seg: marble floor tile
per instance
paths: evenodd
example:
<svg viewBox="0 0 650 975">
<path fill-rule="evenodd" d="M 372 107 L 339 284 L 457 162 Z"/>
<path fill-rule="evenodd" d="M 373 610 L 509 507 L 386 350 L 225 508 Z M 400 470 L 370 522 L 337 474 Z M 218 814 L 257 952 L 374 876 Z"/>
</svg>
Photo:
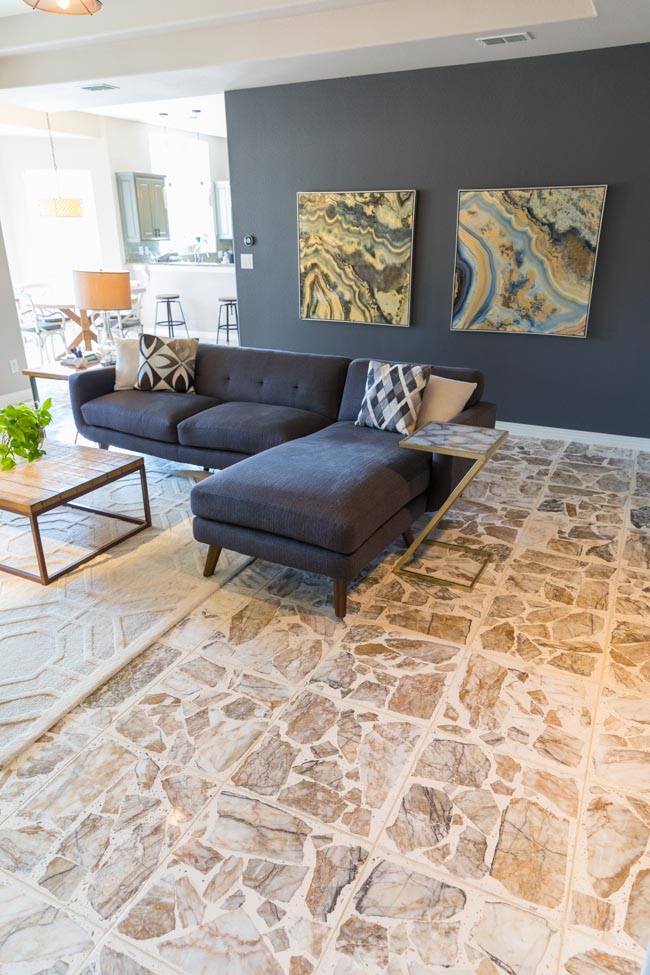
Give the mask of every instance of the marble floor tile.
<svg viewBox="0 0 650 975">
<path fill-rule="evenodd" d="M 631 500 L 629 518 L 630 528 L 635 529 L 646 533 L 650 532 L 650 491 L 641 496 L 634 496 Z"/>
<path fill-rule="evenodd" d="M 346 623 L 337 620 L 331 615 L 281 602 L 264 594 L 262 598 L 252 598 L 221 615 L 211 635 L 201 646 L 201 654 L 214 662 L 230 664 L 293 686 L 303 682 L 327 654 L 345 631 Z"/>
<path fill-rule="evenodd" d="M 591 464 L 626 470 L 632 469 L 635 461 L 635 452 L 631 449 L 600 445 L 593 445 L 580 442 L 572 442 L 567 445 L 562 454 L 562 460 L 574 463 Z"/>
<path fill-rule="evenodd" d="M 624 495 L 631 489 L 632 475 L 629 470 L 602 466 L 561 459 L 552 471 L 549 483 L 553 485 L 586 490 L 600 493 Z"/>
<path fill-rule="evenodd" d="M 110 935 L 102 944 L 97 947 L 91 956 L 87 959 L 78 975 L 177 975 L 177 970 L 168 966 L 159 960 L 143 952 L 118 936 Z M 59 972 L 55 970 L 54 975 L 69 975 L 63 971 Z"/>
<path fill-rule="evenodd" d="M 617 692 L 606 685 L 603 691 L 598 711 L 597 724 L 592 757 L 592 773 L 605 786 L 622 789 L 631 794 L 645 797 L 650 803 L 650 695 L 628 696 Z"/>
<path fill-rule="evenodd" d="M 646 466 L 645 468 L 639 464 L 636 472 L 634 481 L 633 494 L 639 495 L 647 500 L 650 495 L 650 469 Z"/>
<path fill-rule="evenodd" d="M 37 893 L 10 879 L 0 876 L 0 975 L 66 975 L 76 970 L 93 948 L 102 932 L 97 927 L 40 897 Z"/>
<path fill-rule="evenodd" d="M 472 653 L 459 670 L 445 698 L 444 706 L 435 722 L 436 731 L 466 740 L 473 740 L 508 753 L 513 762 L 541 764 L 558 774 L 564 772 L 575 775 L 584 773 L 597 696 L 597 684 L 568 678 L 548 670 L 528 674 L 512 666 L 504 666 L 495 660 L 479 653 Z"/>
<path fill-rule="evenodd" d="M 640 953 L 627 953 L 618 948 L 609 935 L 597 937 L 592 933 L 587 934 L 579 928 L 570 928 L 565 933 L 562 957 L 560 967 L 560 975 L 639 975 L 643 958 Z"/>
<path fill-rule="evenodd" d="M 637 455 L 637 471 L 641 471 L 650 472 L 650 452 L 639 451 Z"/>
<path fill-rule="evenodd" d="M 545 488 L 541 499 L 537 505 L 536 512 L 556 515 L 559 519 L 564 518 L 571 523 L 577 522 L 590 524 L 594 529 L 619 528 L 625 526 L 625 496 L 605 491 L 600 492 L 573 486 L 568 486 L 551 481 Z"/>
<path fill-rule="evenodd" d="M 644 531 L 629 531 L 625 539 L 622 557 L 622 564 L 627 567 L 645 570 L 650 570 L 650 532 Z"/>
<path fill-rule="evenodd" d="M 508 569 L 502 588 L 502 592 L 519 596 L 540 598 L 549 603 L 606 614 L 609 610 L 617 568 L 613 566 L 570 558 L 556 553 L 529 548 L 515 549 L 515 555 Z"/>
<path fill-rule="evenodd" d="M 377 973 L 388 975 L 430 975 L 443 971 L 453 975 L 498 975 L 504 972 L 520 975 L 551 975 L 556 971 L 560 938 L 557 927 L 544 917 L 455 883 L 424 867 L 417 867 L 400 857 L 377 854 L 369 862 L 318 971 L 324 975 L 367 975 Z"/>
<path fill-rule="evenodd" d="M 222 792 L 117 925 L 118 936 L 139 946 L 187 975 L 217 972 L 229 975 L 297 975 L 313 972 L 369 853 L 365 845 L 324 826 L 317 827 L 263 800 L 228 791 Z"/>
<path fill-rule="evenodd" d="M 340 701 L 386 711 L 395 719 L 403 716 L 428 723 L 433 716 L 460 661 L 462 651 L 458 647 L 388 631 L 370 624 L 352 626 L 335 652 L 318 667 L 308 682 L 308 688 Z"/>
<path fill-rule="evenodd" d="M 0 771 L 0 823 L 13 813 L 54 775 L 58 773 L 73 757 L 81 752 L 93 736 L 89 731 L 78 727 L 69 722 L 64 722 L 52 729 L 22 754 Z"/>
<path fill-rule="evenodd" d="M 459 738 L 436 730 L 431 733 L 380 840 L 380 847 L 421 863 L 432 863 L 454 882 L 470 881 L 490 895 L 517 899 L 523 906 L 542 910 L 560 924 L 567 894 L 567 880 L 571 853 L 575 839 L 579 795 L 574 776 L 526 765 L 512 758 L 507 746 L 492 748 L 479 737 Z"/>
<path fill-rule="evenodd" d="M 588 521 L 578 521 L 551 511 L 539 511 L 528 519 L 519 539 L 519 545 L 557 555 L 580 559 L 592 559 L 608 563 L 617 562 L 620 542 L 621 529 L 613 526 L 600 526 Z"/>
<path fill-rule="evenodd" d="M 578 836 L 574 873 L 571 923 L 603 936 L 606 941 L 623 952 L 643 954 L 650 943 L 650 804 L 647 798 L 636 797 L 626 792 L 603 789 L 592 781 L 586 792 L 584 813 Z"/>
<path fill-rule="evenodd" d="M 387 814 L 399 783 L 405 774 L 425 730 L 421 726 L 405 719 L 402 712 L 387 718 L 371 708 L 366 709 L 347 700 L 336 701 L 308 688 L 301 692 L 281 714 L 271 730 L 243 762 L 231 778 L 236 787 L 278 802 L 297 811 L 365 838 L 375 837 Z M 400 696 L 406 709 L 409 694 Z M 411 706 L 415 706 L 415 696 L 410 693 Z"/>
<path fill-rule="evenodd" d="M 650 571 L 623 568 L 619 574 L 615 605 L 616 614 L 620 617 L 650 617 Z"/>
<path fill-rule="evenodd" d="M 174 764 L 203 774 L 215 782 L 222 781 L 248 750 L 267 730 L 276 708 L 286 703 L 292 696 L 291 689 L 262 677 L 235 670 L 231 667 L 215 663 L 199 653 L 187 658 L 118 718 L 114 725 L 114 733 L 143 749 L 157 762 Z"/>
<path fill-rule="evenodd" d="M 639 692 L 646 696 L 650 695 L 650 623 L 646 622 L 647 617 L 628 619 L 616 617 L 612 629 L 606 677 L 606 685 L 612 689 L 624 692 Z"/>
<path fill-rule="evenodd" d="M 521 458 L 535 457 L 555 459 L 560 455 L 567 445 L 567 441 L 547 438 L 522 437 L 510 434 L 500 447 L 497 456 L 506 454 Z"/>
<path fill-rule="evenodd" d="M 216 788 L 183 767 L 156 762 L 146 752 L 103 735 L 55 776 L 0 828 L 0 869 L 23 877 L 53 895 L 58 901 L 96 920 L 110 920 L 136 894 L 186 828 L 199 813 Z"/>
<path fill-rule="evenodd" d="M 480 648 L 515 658 L 522 665 L 545 665 L 586 677 L 597 678 L 602 665 L 606 618 L 603 614 L 559 603 L 549 603 L 541 593 L 538 597 L 504 593 L 494 598 L 482 623 L 477 642 Z"/>
<path fill-rule="evenodd" d="M 545 483 L 545 475 L 540 473 L 537 477 L 532 478 L 527 474 L 522 472 L 518 476 L 514 470 L 511 477 L 502 477 L 498 471 L 489 465 L 471 482 L 465 492 L 464 497 L 473 501 L 491 504 L 520 500 L 524 499 L 531 504 L 537 499 Z"/>
</svg>

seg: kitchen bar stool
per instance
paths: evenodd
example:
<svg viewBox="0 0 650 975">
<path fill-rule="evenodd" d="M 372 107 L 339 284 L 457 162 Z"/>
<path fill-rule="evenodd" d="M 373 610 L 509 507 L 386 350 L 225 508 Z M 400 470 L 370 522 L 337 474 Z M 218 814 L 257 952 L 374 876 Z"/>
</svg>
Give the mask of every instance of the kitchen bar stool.
<svg viewBox="0 0 650 975">
<path fill-rule="evenodd" d="M 157 333 L 157 328 L 159 325 L 167 327 L 168 331 L 169 337 L 173 337 L 175 327 L 184 327 L 188 338 L 189 334 L 180 299 L 180 294 L 158 294 L 156 297 L 156 314 L 154 326 L 154 333 Z M 165 318 L 159 319 L 159 309 L 161 305 L 165 305 Z M 178 318 L 174 319 L 172 311 L 172 305 L 178 305 Z"/>
<path fill-rule="evenodd" d="M 225 327 L 226 333 L 226 340 L 230 343 L 230 329 L 232 328 L 236 335 L 239 336 L 238 303 L 236 297 L 221 297 L 219 300 L 219 307 L 217 339 L 218 344 L 221 329 Z M 224 319 L 224 311 L 225 313 L 225 322 Z"/>
</svg>

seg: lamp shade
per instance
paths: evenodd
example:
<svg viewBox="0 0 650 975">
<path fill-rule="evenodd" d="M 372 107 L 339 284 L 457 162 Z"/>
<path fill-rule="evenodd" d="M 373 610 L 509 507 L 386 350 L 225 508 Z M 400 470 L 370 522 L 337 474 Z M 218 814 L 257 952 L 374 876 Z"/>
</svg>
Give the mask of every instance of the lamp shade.
<svg viewBox="0 0 650 975">
<path fill-rule="evenodd" d="M 92 15 L 98 12 L 102 9 L 103 3 L 99 0 L 23 0 L 27 5 L 36 10 L 53 13 L 76 16 L 88 15 Z"/>
<path fill-rule="evenodd" d="M 99 272 L 74 270 L 73 275 L 75 302 L 77 308 L 99 311 L 111 311 L 130 310 L 132 306 L 130 275 L 129 271 L 111 272 Z"/>
</svg>

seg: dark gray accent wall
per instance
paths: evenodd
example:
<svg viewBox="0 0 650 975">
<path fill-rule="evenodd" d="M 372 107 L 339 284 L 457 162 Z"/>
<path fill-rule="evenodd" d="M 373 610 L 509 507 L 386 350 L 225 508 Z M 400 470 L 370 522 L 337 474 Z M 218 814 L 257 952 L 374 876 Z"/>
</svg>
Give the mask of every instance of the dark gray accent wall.
<svg viewBox="0 0 650 975">
<path fill-rule="evenodd" d="M 428 362 L 481 368 L 487 376 L 486 396 L 496 401 L 501 420 L 647 437 L 650 432 L 650 44 L 601 51 L 229 92 L 226 101 L 235 230 L 239 252 L 244 234 L 255 234 L 255 270 L 237 270 L 243 344 L 259 347 Z M 458 188 L 592 184 L 609 185 L 587 339 L 449 331 Z M 296 193 L 304 190 L 418 189 L 411 328 L 300 321 L 299 315 Z"/>
</svg>

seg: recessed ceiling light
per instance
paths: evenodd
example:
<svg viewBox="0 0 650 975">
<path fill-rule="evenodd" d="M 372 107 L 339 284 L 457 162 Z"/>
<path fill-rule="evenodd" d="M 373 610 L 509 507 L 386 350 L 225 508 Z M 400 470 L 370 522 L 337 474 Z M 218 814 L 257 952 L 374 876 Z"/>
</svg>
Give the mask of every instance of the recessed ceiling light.
<svg viewBox="0 0 650 975">
<path fill-rule="evenodd" d="M 529 41 L 533 39 L 532 35 L 528 32 L 515 33 L 500 35 L 485 36 L 476 38 L 476 41 L 486 47 Z"/>
<path fill-rule="evenodd" d="M 98 92 L 115 90 L 119 90 L 119 86 L 104 83 L 100 83 L 81 87 L 81 90 L 92 92 Z"/>
</svg>

